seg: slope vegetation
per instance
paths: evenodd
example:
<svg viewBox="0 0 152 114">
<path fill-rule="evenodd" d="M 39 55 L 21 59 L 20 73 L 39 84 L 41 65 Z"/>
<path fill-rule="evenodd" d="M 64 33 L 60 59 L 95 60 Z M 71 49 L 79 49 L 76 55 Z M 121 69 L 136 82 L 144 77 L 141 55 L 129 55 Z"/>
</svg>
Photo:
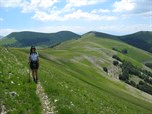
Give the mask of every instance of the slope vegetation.
<svg viewBox="0 0 152 114">
<path fill-rule="evenodd" d="M 151 59 L 151 55 L 121 42 L 118 42 L 114 40 L 104 39 L 95 38 L 92 34 L 88 34 L 77 40 L 70 41 L 63 43 L 52 50 L 48 49 L 40 51 L 40 55 L 43 59 L 41 60 L 42 64 L 40 72 L 41 80 L 42 84 L 51 100 L 54 104 L 56 106 L 56 110 L 60 113 L 121 113 L 151 113 L 151 109 L 152 97 L 149 95 L 123 83 L 115 78 L 119 75 L 115 70 L 119 72 L 119 68 L 113 69 L 113 63 L 112 54 L 121 55 L 121 57 L 126 59 L 130 61 L 137 66 L 144 67 L 144 65 L 140 62 L 147 59 Z M 125 48 L 129 49 L 132 53 L 127 55 L 124 55 L 112 50 L 112 46 L 117 46 L 120 48 Z M 145 58 L 133 58 L 133 51 L 137 51 Z M 112 73 L 106 73 L 102 70 L 105 65 Z"/>
<path fill-rule="evenodd" d="M 100 38 L 95 37 L 93 34 L 86 34 L 80 39 L 67 41 L 53 48 L 50 48 L 38 50 L 40 58 L 40 62 L 39 77 L 41 83 L 47 95 L 49 100 L 54 107 L 55 112 L 62 114 L 77 114 L 92 113 L 96 114 L 100 113 L 102 114 L 106 113 L 111 114 L 115 114 L 142 113 L 151 114 L 152 110 L 152 96 L 141 91 L 128 85 L 123 82 L 118 80 L 119 73 L 121 73 L 120 67 L 115 67 L 113 64 L 114 59 L 111 56 L 116 55 L 124 59 L 129 61 L 136 66 L 145 69 L 150 70 L 141 63 L 144 61 L 152 59 L 151 54 L 148 53 L 116 40 Z M 5 67 L 5 72 L 0 74 L 4 79 L 0 83 L 3 88 L 6 86 L 10 89 L 3 89 L 1 93 L 8 93 L 14 91 L 19 95 L 13 98 L 9 95 L 4 97 L 0 94 L 0 98 L 3 98 L 3 102 L 6 106 L 6 109 L 13 113 L 19 112 L 24 113 L 27 111 L 32 114 L 33 113 L 42 112 L 41 104 L 34 91 L 36 91 L 36 87 L 33 82 L 28 83 L 28 66 L 26 62 L 29 50 L 25 49 L 0 48 L 3 53 L 0 61 L 5 61 L 3 66 Z M 127 54 L 123 54 L 118 51 L 112 50 L 113 47 L 118 50 L 127 49 L 128 53 Z M 12 104 L 16 105 L 15 110 L 11 110 L 12 108 Z M 108 73 L 103 70 L 103 66 L 108 69 Z M 21 83 L 21 87 L 11 84 L 14 83 L 16 84 Z M 25 102 L 21 106 L 19 101 Z M 11 83 L 2 82 L 6 80 Z M 10 59 L 7 63 L 7 56 Z M 135 54 L 138 56 L 140 53 L 140 56 L 136 58 Z M 2 50 L 7 50 L 8 54 L 4 51 Z M 10 71 L 12 73 L 10 77 L 9 75 Z M 7 66 L 11 66 L 8 69 Z M 21 108 L 16 108 L 19 106 Z"/>
<path fill-rule="evenodd" d="M 152 52 L 152 48 L 151 50 L 152 46 L 152 32 L 145 31 L 141 31 L 133 34 L 122 36 L 120 37 L 120 41 L 121 40 L 136 47 L 147 51 Z"/>
<path fill-rule="evenodd" d="M 23 53 L 17 49 L 8 49 L 1 47 L 0 48 L 0 112 L 12 114 L 34 114 L 32 113 L 40 114 L 42 109 L 41 110 L 39 98 L 37 96 L 35 90 L 36 92 L 36 85 L 33 83 L 29 83 L 29 71 L 27 61 L 27 54 Z"/>
<path fill-rule="evenodd" d="M 8 35 L 3 39 L 2 38 L 1 44 L 6 46 L 17 47 L 24 47 L 34 45 L 39 46 L 37 45 L 41 46 L 45 45 L 46 46 L 51 46 L 56 44 L 67 40 L 79 38 L 80 36 L 72 32 L 68 31 L 62 31 L 55 33 L 42 33 L 34 32 L 25 31 L 21 32 L 14 32 Z M 10 43 L 8 41 L 10 40 L 14 40 Z"/>
<path fill-rule="evenodd" d="M 142 31 L 127 35 L 121 36 L 117 36 L 104 33 L 92 31 L 90 32 L 88 32 L 95 35 L 96 37 L 105 38 L 116 39 L 114 40 L 122 41 L 131 45 L 135 47 L 139 48 L 143 50 L 145 50 L 149 52 L 152 52 L 152 32 L 148 31 Z"/>
</svg>

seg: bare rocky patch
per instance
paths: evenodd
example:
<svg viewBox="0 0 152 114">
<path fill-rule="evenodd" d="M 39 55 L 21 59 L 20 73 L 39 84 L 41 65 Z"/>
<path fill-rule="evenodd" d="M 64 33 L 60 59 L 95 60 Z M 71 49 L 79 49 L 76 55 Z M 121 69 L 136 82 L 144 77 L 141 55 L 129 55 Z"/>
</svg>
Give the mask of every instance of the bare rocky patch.
<svg viewBox="0 0 152 114">
<path fill-rule="evenodd" d="M 54 109 L 55 107 L 50 105 L 52 104 L 50 103 L 48 97 L 44 91 L 44 90 L 40 82 L 38 82 L 37 87 L 36 94 L 37 92 L 38 97 L 39 97 L 42 104 L 43 112 L 43 114 L 55 114 Z"/>
</svg>

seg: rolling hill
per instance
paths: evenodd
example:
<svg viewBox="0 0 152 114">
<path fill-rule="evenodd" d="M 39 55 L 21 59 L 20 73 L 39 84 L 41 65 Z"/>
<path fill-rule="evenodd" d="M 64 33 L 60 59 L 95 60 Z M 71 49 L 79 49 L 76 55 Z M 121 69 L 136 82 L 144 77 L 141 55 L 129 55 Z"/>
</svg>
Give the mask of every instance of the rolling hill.
<svg viewBox="0 0 152 114">
<path fill-rule="evenodd" d="M 121 40 L 129 44 L 141 49 L 145 50 L 149 52 L 152 52 L 152 32 L 148 31 L 142 31 L 132 34 L 119 37 L 120 39 Z"/>
<path fill-rule="evenodd" d="M 14 32 L 8 35 L 3 39 L 2 38 L 1 45 L 2 45 L 14 47 L 27 47 L 32 45 L 39 46 L 45 46 L 50 47 L 54 45 L 62 42 L 67 40 L 80 38 L 80 36 L 72 32 L 68 31 L 62 31 L 55 33 L 42 33 L 34 32 L 25 31 L 21 32 Z"/>
<path fill-rule="evenodd" d="M 40 60 L 39 76 L 39 80 L 53 107 L 55 112 L 61 114 L 82 114 L 86 113 L 97 114 L 136 114 L 134 113 L 143 114 L 151 114 L 152 110 L 152 95 L 146 93 L 134 87 L 127 84 L 123 81 L 119 80 L 119 76 L 122 72 L 121 67 L 121 61 L 117 67 L 112 62 L 117 60 L 113 58 L 113 54 L 117 56 L 124 60 L 128 61 L 137 67 L 149 71 L 152 69 L 147 68 L 142 62 L 149 60 L 152 60 L 152 55 L 149 53 L 139 49 L 120 41 L 106 38 L 98 37 L 91 33 L 83 35 L 80 39 L 74 39 L 64 42 L 57 46 L 52 48 L 38 49 Z M 42 114 L 43 108 L 40 99 L 35 92 L 37 88 L 34 82 L 28 82 L 29 70 L 27 62 L 28 54 L 30 49 L 10 48 L 0 47 L 0 76 L 2 77 L 0 80 L 1 91 L 0 92 L 0 100 L 2 104 L 0 104 L 0 109 L 4 105 L 8 113 L 15 113 Z M 137 84 L 139 83 L 139 79 L 145 81 L 134 75 L 130 75 L 129 81 L 133 80 Z M 126 49 L 128 53 L 124 54 L 119 52 L 123 49 Z M 104 71 L 103 67 L 106 67 L 108 71 L 106 72 Z M 114 48 L 118 50 L 118 51 L 112 49 Z"/>
<path fill-rule="evenodd" d="M 119 40 L 118 36 L 113 35 L 105 33 L 93 31 L 91 31 L 89 32 L 84 34 L 84 35 L 89 34 L 95 35 L 97 37 L 103 38 L 107 38 Z"/>
<path fill-rule="evenodd" d="M 148 31 L 139 31 L 141 32 L 134 33 L 129 35 L 119 36 L 112 35 L 99 32 L 88 32 L 93 34 L 97 37 L 104 38 L 116 39 L 114 40 L 122 41 L 129 44 L 141 49 L 146 50 L 144 51 L 152 52 L 152 32 Z"/>
<path fill-rule="evenodd" d="M 27 47 L 32 45 L 48 47 L 53 47 L 61 43 L 62 42 L 73 39 L 77 39 L 81 37 L 81 36 L 72 32 L 68 31 L 62 31 L 55 33 L 42 33 L 32 32 L 25 31 L 21 32 L 14 32 L 8 35 L 0 41 L 0 45 L 15 47 Z M 152 52 L 152 32 L 148 31 L 142 31 L 128 35 L 120 36 L 113 35 L 105 33 L 98 32 L 94 31 L 91 31 L 82 35 L 83 36 L 87 34 L 92 34 L 96 36 L 96 37 L 103 38 L 114 39 L 120 41 L 122 41 L 129 44 L 141 49 L 145 50 L 149 52 Z"/>
</svg>

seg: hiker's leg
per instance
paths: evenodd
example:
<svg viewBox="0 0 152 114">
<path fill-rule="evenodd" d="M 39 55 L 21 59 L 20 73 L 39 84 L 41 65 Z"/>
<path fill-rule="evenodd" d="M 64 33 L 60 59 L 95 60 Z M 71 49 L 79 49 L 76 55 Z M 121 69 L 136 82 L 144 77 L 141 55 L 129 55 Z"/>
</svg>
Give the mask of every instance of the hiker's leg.
<svg viewBox="0 0 152 114">
<path fill-rule="evenodd" d="M 35 80 L 35 72 L 36 71 L 32 70 L 32 75 L 34 82 Z"/>
<path fill-rule="evenodd" d="M 38 82 L 38 70 L 36 68 L 35 73 L 36 79 Z"/>
</svg>

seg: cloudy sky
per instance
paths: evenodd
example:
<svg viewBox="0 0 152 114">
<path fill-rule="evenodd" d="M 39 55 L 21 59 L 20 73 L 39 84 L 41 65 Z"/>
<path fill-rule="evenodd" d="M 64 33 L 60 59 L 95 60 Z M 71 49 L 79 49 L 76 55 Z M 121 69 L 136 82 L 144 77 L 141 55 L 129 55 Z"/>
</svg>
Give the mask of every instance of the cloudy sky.
<svg viewBox="0 0 152 114">
<path fill-rule="evenodd" d="M 72 31 L 79 34 L 83 34 L 89 31 L 96 31 L 108 33 L 115 35 L 123 35 L 133 33 L 139 31 L 152 31 L 152 0 L 0 0 L 0 35 L 4 36 L 12 32 L 25 31 L 29 31 L 44 32 L 51 33 L 66 30 Z"/>
</svg>

